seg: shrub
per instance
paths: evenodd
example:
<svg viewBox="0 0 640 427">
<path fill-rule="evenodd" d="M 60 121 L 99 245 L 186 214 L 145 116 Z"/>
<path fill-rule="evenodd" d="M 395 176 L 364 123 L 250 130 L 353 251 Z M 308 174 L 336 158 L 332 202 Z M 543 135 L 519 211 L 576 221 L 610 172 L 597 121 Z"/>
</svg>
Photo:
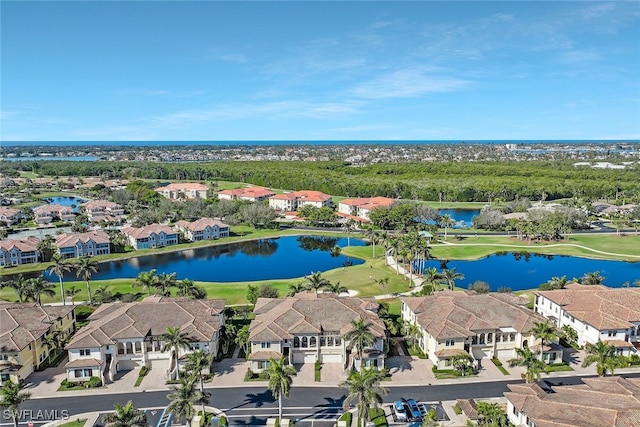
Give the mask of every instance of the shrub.
<svg viewBox="0 0 640 427">
<path fill-rule="evenodd" d="M 320 382 L 321 380 L 321 373 L 322 365 L 319 360 L 316 360 L 314 366 L 315 370 L 314 374 L 314 378 L 315 382 Z"/>
<path fill-rule="evenodd" d="M 87 381 L 83 383 L 86 389 L 87 388 L 96 388 L 102 386 L 101 378 L 93 376 Z"/>
</svg>

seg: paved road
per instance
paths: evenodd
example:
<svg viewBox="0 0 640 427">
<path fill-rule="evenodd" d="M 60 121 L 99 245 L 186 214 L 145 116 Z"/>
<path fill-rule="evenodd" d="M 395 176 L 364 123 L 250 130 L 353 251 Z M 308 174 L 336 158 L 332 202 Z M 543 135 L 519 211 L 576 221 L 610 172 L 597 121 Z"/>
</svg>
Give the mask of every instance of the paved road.
<svg viewBox="0 0 640 427">
<path fill-rule="evenodd" d="M 137 408 L 161 409 L 167 405 L 167 391 L 123 394 L 88 395 L 83 397 L 60 397 L 31 399 L 22 406 L 23 413 L 22 422 L 33 420 L 36 427 L 44 423 L 49 415 L 67 414 L 71 415 L 89 412 L 102 412 L 112 410 L 115 403 L 124 403 L 131 399 Z M 234 424 L 265 424 L 266 418 L 277 416 L 277 402 L 268 390 L 261 388 L 211 388 L 212 397 L 210 405 L 218 408 L 225 412 Z M 284 414 L 289 418 L 309 422 L 313 421 L 314 426 L 322 427 L 333 422 L 342 411 L 342 405 L 346 395 L 344 389 L 335 387 L 293 387 L 290 398 L 284 401 Z M 405 386 L 389 387 L 389 394 L 384 398 L 387 403 L 404 397 L 427 402 L 453 400 L 461 398 L 484 398 L 501 397 L 506 390 L 508 383 L 518 383 L 522 381 L 494 381 L 496 382 L 467 383 L 413 387 Z M 581 384 L 581 378 L 576 376 L 547 379 L 544 383 L 551 385 Z M 3 414 L 0 426 L 10 426 L 10 420 Z M 633 377 L 640 377 L 640 373 L 627 375 Z"/>
</svg>

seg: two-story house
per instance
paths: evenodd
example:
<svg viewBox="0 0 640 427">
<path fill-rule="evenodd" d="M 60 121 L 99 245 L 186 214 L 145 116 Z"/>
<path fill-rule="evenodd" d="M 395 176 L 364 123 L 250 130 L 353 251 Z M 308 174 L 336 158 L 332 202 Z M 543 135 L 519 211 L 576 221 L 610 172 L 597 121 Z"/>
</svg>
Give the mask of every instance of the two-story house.
<svg viewBox="0 0 640 427">
<path fill-rule="evenodd" d="M 224 315 L 225 301 L 221 299 L 213 300 L 201 300 L 150 296 L 139 302 L 102 304 L 89 318 L 89 324 L 78 331 L 67 346 L 69 361 L 66 366 L 68 381 L 87 381 L 92 376 L 99 377 L 104 384 L 113 381 L 117 372 L 144 367 L 155 369 L 163 369 L 168 380 L 175 377 L 176 369 L 184 367 L 185 355 L 197 350 L 203 350 L 214 355 L 218 354 L 220 326 L 224 324 Z M 180 328 L 181 333 L 185 333 L 190 343 L 189 348 L 178 349 L 178 366 L 174 365 L 174 350 L 166 348 L 162 337 L 169 327 Z"/>
<path fill-rule="evenodd" d="M 640 288 L 610 288 L 598 285 L 583 285 L 576 283 L 570 283 L 563 289 L 548 291 L 535 291 L 534 310 L 551 321 L 559 330 L 568 325 L 577 332 L 577 344 L 582 346 L 603 341 L 613 345 L 618 355 L 628 355 L 639 352 L 640 346 Z"/>
<path fill-rule="evenodd" d="M 201 199 L 206 199 L 208 189 L 205 185 L 197 183 L 172 183 L 165 186 L 156 188 L 155 191 L 162 195 L 166 198 L 170 200 Z"/>
<path fill-rule="evenodd" d="M 8 226 L 10 226 L 20 221 L 22 217 L 22 213 L 19 209 L 8 208 L 0 205 L 0 226 L 2 222 L 3 223 Z"/>
<path fill-rule="evenodd" d="M 248 187 L 218 191 L 217 195 L 220 200 L 242 200 L 254 202 L 259 202 L 267 199 L 270 197 L 275 195 L 276 193 L 266 188 L 260 187 L 252 187 Z"/>
<path fill-rule="evenodd" d="M 91 200 L 80 205 L 81 209 L 84 211 L 91 222 L 104 221 L 112 221 L 120 223 L 123 219 L 124 215 L 124 209 L 118 204 L 114 202 L 103 200 Z"/>
<path fill-rule="evenodd" d="M 337 214 L 343 217 L 362 222 L 369 222 L 369 214 L 375 209 L 391 207 L 396 200 L 384 197 L 373 197 L 369 198 L 342 199 L 338 204 L 338 210 Z"/>
<path fill-rule="evenodd" d="M 10 266 L 34 263 L 38 262 L 39 256 L 38 245 L 41 241 L 37 238 L 32 236 L 20 239 L 16 239 L 0 240 L 0 266 Z"/>
<path fill-rule="evenodd" d="M 47 224 L 55 221 L 72 222 L 75 218 L 75 214 L 72 208 L 57 204 L 47 204 L 45 205 L 39 206 L 33 209 L 34 215 L 34 221 L 38 224 Z"/>
<path fill-rule="evenodd" d="M 200 219 L 190 222 L 182 220 L 176 222 L 175 227 L 178 231 L 183 232 L 186 238 L 192 241 L 208 240 L 229 237 L 230 231 L 230 226 L 217 219 L 207 218 L 200 218 Z"/>
<path fill-rule="evenodd" d="M 289 212 L 296 211 L 303 207 L 308 206 L 319 208 L 331 206 L 332 202 L 332 198 L 331 196 L 318 191 L 306 190 L 300 190 L 281 194 L 277 194 L 269 197 L 269 206 L 276 211 Z"/>
<path fill-rule="evenodd" d="M 277 359 L 284 356 L 289 363 L 298 364 L 321 362 L 338 364 L 344 368 L 364 366 L 384 369 L 384 342 L 386 338 L 386 328 L 384 322 L 377 315 L 378 305 L 373 299 L 350 297 L 338 297 L 334 294 L 301 293 L 293 297 L 272 299 L 268 298 L 259 298 L 254 308 L 255 318 L 251 323 L 249 340 L 251 348 L 250 361 L 250 369 L 256 373 L 268 368 L 271 359 Z M 363 361 L 359 360 L 355 346 L 349 352 L 350 343 L 343 338 L 352 328 L 352 322 L 360 319 L 372 323 L 371 331 L 376 339 L 375 344 L 363 350 Z"/>
<path fill-rule="evenodd" d="M 58 331 L 66 338 L 75 330 L 75 323 L 74 306 L 40 306 L 35 303 L 14 303 L 0 302 L 0 385 L 6 381 L 18 382 L 25 379 L 47 360 L 52 349 L 46 345 L 45 338 Z"/>
<path fill-rule="evenodd" d="M 63 259 L 70 258 L 75 258 L 87 256 L 105 255 L 110 253 L 110 238 L 108 234 L 103 231 L 91 231 L 83 233 L 64 233 L 56 236 L 55 243 L 57 250 Z"/>
<path fill-rule="evenodd" d="M 419 327 L 418 345 L 438 369 L 448 369 L 451 365 L 451 357 L 459 355 L 470 355 L 480 364 L 483 359 L 497 358 L 501 360 L 508 360 L 516 357 L 515 349 L 526 347 L 534 348 L 540 344 L 540 340 L 535 338 L 531 332 L 536 322 L 544 322 L 545 319 L 526 308 L 527 301 L 510 294 L 493 293 L 489 294 L 479 294 L 474 292 L 442 291 L 430 296 L 401 298 L 402 304 L 402 320 Z M 541 356 L 546 363 L 562 362 L 562 347 L 546 343 Z"/>
<path fill-rule="evenodd" d="M 174 229 L 168 226 L 159 224 L 151 224 L 139 228 L 129 227 L 125 227 L 121 230 L 127 237 L 131 246 L 136 250 L 161 247 L 175 245 L 179 243 L 178 232 Z"/>
</svg>

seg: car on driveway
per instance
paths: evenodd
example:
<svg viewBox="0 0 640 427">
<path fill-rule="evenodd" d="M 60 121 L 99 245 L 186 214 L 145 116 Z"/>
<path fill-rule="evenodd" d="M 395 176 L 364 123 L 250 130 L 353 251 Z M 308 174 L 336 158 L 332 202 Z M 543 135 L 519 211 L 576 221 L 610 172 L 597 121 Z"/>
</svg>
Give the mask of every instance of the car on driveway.
<svg viewBox="0 0 640 427">
<path fill-rule="evenodd" d="M 392 408 L 395 420 L 398 421 L 406 421 L 408 420 L 407 416 L 407 412 L 405 408 L 405 405 L 400 401 L 398 400 L 393 403 L 393 408 Z"/>
<path fill-rule="evenodd" d="M 412 421 L 421 421 L 422 419 L 422 414 L 415 400 L 411 399 L 407 400 L 407 405 L 409 409 L 408 414 L 409 420 Z"/>
</svg>

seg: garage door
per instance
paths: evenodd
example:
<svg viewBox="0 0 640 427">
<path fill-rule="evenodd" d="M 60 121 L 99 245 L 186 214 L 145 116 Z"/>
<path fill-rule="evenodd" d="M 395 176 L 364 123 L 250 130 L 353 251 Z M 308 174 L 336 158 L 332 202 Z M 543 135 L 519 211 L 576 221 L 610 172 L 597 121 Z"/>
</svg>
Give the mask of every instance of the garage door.
<svg viewBox="0 0 640 427">
<path fill-rule="evenodd" d="M 121 371 L 132 370 L 137 368 L 141 365 L 136 361 L 127 360 L 123 360 L 118 362 L 118 369 Z"/>
<path fill-rule="evenodd" d="M 315 363 L 316 359 L 316 354 L 306 354 L 304 358 L 304 363 Z"/>
<path fill-rule="evenodd" d="M 504 349 L 500 350 L 500 349 L 496 351 L 496 356 L 498 359 L 505 360 L 511 359 L 515 357 L 515 353 L 513 349 Z"/>
<path fill-rule="evenodd" d="M 293 363 L 295 364 L 299 364 L 304 363 L 305 359 L 305 357 L 304 353 L 300 353 L 298 352 L 293 354 Z"/>
<path fill-rule="evenodd" d="M 328 355 L 322 355 L 322 363 L 342 363 L 342 358 L 340 354 L 332 354 Z"/>
</svg>

